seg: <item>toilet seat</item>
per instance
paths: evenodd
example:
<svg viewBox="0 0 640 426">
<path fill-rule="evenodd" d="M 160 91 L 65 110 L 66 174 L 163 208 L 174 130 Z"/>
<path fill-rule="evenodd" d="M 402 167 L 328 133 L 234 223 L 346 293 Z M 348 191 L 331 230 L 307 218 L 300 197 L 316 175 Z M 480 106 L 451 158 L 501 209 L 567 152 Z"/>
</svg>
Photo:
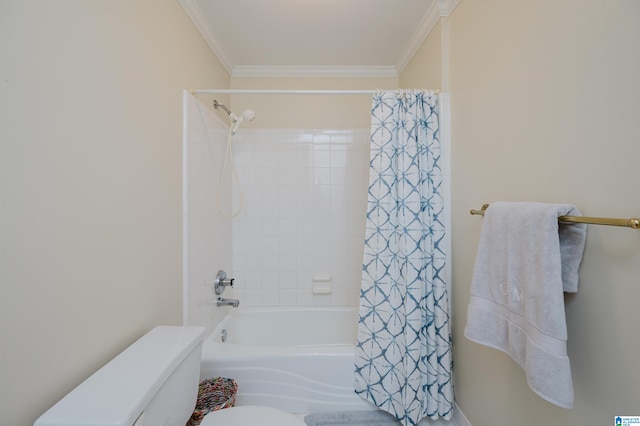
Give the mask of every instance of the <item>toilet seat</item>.
<svg viewBox="0 0 640 426">
<path fill-rule="evenodd" d="M 305 424 L 303 420 L 292 414 L 274 408 L 262 406 L 249 406 L 239 406 L 211 412 L 205 416 L 199 426 L 227 426 L 250 425 L 279 426 L 304 426 Z"/>
</svg>

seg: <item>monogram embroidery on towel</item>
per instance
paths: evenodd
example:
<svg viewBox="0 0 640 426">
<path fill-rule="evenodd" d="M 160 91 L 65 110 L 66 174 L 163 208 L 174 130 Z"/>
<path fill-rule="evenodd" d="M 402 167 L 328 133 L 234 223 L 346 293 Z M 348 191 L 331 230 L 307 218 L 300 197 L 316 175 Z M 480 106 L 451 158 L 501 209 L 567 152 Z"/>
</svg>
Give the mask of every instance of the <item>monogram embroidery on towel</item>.
<svg viewBox="0 0 640 426">
<path fill-rule="evenodd" d="M 495 286 L 503 296 L 509 297 L 513 301 L 521 305 L 523 304 L 523 291 L 521 287 L 510 285 L 504 284 Z"/>
</svg>

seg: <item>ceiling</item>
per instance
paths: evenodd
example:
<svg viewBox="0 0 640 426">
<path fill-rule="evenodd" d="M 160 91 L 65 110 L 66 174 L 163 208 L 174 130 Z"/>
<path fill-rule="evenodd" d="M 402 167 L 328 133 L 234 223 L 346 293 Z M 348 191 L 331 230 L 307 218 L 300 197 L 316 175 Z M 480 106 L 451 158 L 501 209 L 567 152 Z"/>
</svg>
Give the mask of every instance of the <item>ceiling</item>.
<svg viewBox="0 0 640 426">
<path fill-rule="evenodd" d="M 278 76 L 311 75 L 337 76 L 352 75 L 375 76 L 397 76 L 404 68 L 441 16 L 448 16 L 459 0 L 178 0 L 223 65 L 232 76 Z"/>
</svg>

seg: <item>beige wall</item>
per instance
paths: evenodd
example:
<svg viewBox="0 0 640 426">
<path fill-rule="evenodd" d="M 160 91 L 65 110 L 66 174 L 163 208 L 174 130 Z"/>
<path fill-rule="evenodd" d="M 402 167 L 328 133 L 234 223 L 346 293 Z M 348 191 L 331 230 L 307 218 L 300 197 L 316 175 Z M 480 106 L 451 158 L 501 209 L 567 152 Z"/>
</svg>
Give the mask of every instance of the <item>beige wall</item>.
<svg viewBox="0 0 640 426">
<path fill-rule="evenodd" d="M 529 200 L 574 203 L 586 216 L 629 217 L 640 215 L 640 204 L 634 183 L 640 180 L 637 118 L 640 114 L 640 24 L 640 3 L 633 0 L 598 1 L 558 0 L 533 1 L 485 0 L 462 0 L 450 18 L 450 86 L 452 113 L 453 303 L 456 399 L 473 426 L 540 425 L 596 425 L 613 424 L 614 415 L 634 415 L 640 406 L 640 369 L 637 362 L 640 351 L 637 304 L 640 299 L 640 244 L 637 230 L 589 225 L 587 246 L 583 260 L 579 293 L 565 298 L 576 407 L 571 410 L 560 409 L 536 396 L 527 386 L 522 371 L 507 355 L 471 342 L 463 337 L 470 280 L 482 219 L 467 212 L 493 200 Z M 421 87 L 432 69 L 419 55 L 413 61 L 425 64 L 423 76 L 412 72 L 412 78 L 400 78 L 404 86 Z"/>
<path fill-rule="evenodd" d="M 0 425 L 29 426 L 44 410 L 129 344 L 156 324 L 181 324 L 181 179 L 182 89 L 194 87 L 229 87 L 229 78 L 176 0 L 26 2 L 9 0 L 0 4 Z"/>
<path fill-rule="evenodd" d="M 239 114 L 246 109 L 253 109 L 257 117 L 252 123 L 243 123 L 243 127 L 252 128 L 295 128 L 318 129 L 322 128 L 335 129 L 370 128 L 371 122 L 371 95 L 232 95 L 232 102 L 234 113 Z M 284 78 L 236 78 L 232 79 L 232 89 L 277 89 L 300 90 L 359 90 L 398 89 L 398 79 L 390 77 L 365 78 L 351 77 L 316 78 L 312 77 Z"/>
<path fill-rule="evenodd" d="M 400 87 L 405 88 L 421 88 L 425 89 L 438 90 L 442 88 L 442 36 L 443 26 L 441 21 L 437 21 L 439 22 L 434 26 L 426 40 L 424 41 L 411 60 L 407 65 L 400 76 Z"/>
</svg>

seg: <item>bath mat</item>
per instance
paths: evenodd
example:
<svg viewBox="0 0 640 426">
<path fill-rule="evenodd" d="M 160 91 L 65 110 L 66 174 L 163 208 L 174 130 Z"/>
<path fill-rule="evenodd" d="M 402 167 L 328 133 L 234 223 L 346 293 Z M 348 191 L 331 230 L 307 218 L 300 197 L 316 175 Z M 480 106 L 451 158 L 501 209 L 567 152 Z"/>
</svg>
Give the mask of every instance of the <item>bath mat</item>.
<svg viewBox="0 0 640 426">
<path fill-rule="evenodd" d="M 306 425 L 311 426 L 371 426 L 402 425 L 394 416 L 386 412 L 378 410 L 379 411 L 351 411 L 339 412 L 317 413 L 308 414 L 304 418 Z"/>
</svg>

